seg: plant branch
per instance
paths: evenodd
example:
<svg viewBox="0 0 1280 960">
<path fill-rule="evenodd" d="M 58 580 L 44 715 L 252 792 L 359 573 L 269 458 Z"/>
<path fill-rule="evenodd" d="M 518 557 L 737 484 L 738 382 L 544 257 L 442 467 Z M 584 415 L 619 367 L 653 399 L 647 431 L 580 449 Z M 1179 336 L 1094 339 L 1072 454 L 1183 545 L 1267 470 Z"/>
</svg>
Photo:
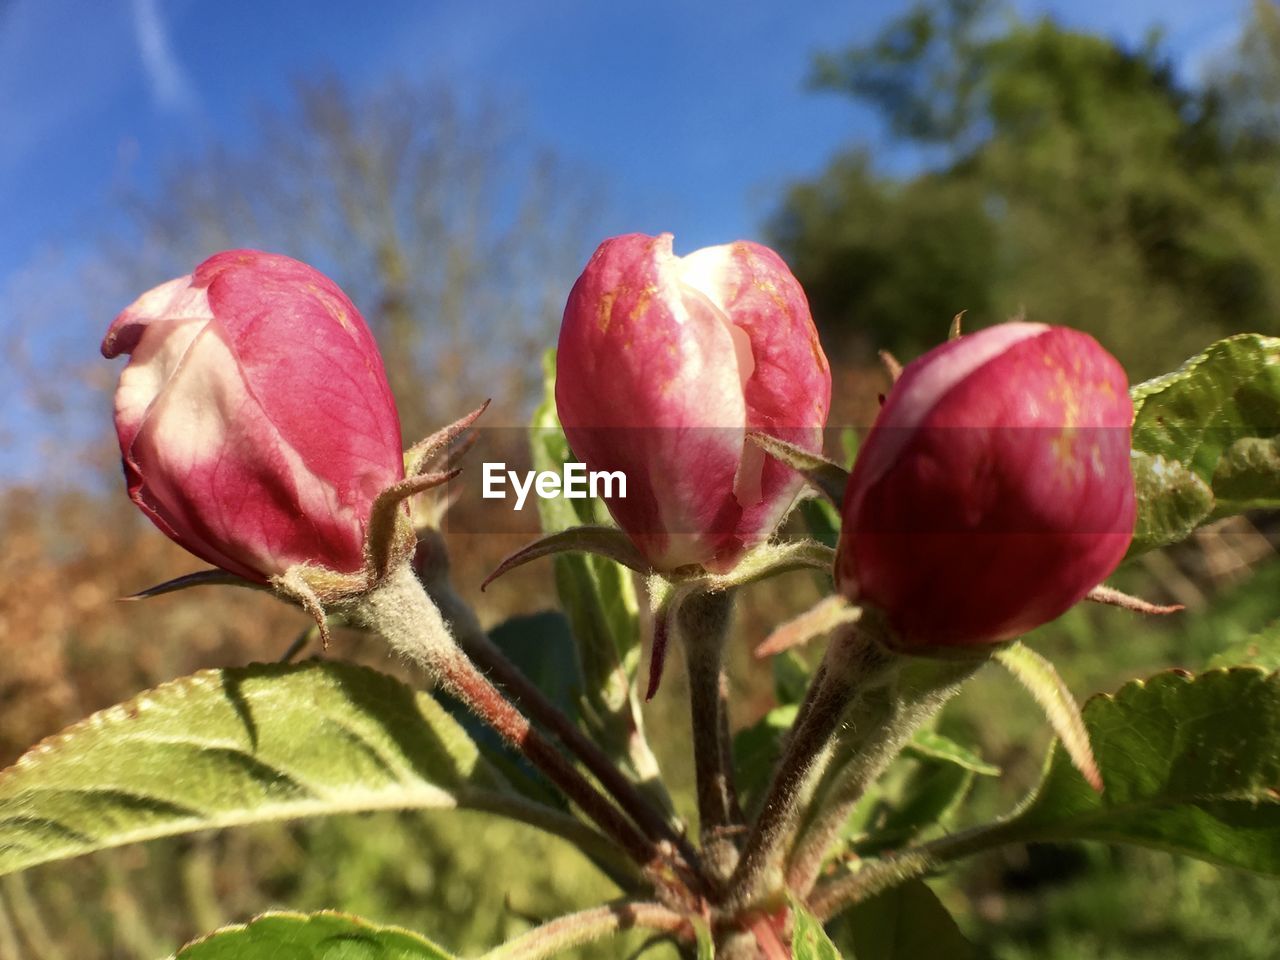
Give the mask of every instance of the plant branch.
<svg viewBox="0 0 1280 960">
<path fill-rule="evenodd" d="M 528 712 L 531 718 L 549 731 L 584 765 L 651 841 L 666 841 L 679 850 L 686 862 L 696 867 L 699 855 L 684 836 L 676 831 L 660 809 L 639 790 L 607 755 L 516 666 L 487 635 L 471 607 L 457 595 L 448 577 L 448 562 L 442 538 L 438 534 L 427 543 L 433 559 L 420 570 L 423 583 L 463 650 Z"/>
<path fill-rule="evenodd" d="M 958 691 L 960 686 L 985 660 L 934 660 L 926 658 L 903 658 L 891 684 L 859 697 L 844 719 L 848 732 L 837 747 L 838 757 L 820 786 L 811 821 L 803 827 L 790 857 L 787 878 L 788 887 L 802 897 L 810 891 L 853 810 L 869 786 L 877 780 L 909 740 Z"/>
<path fill-rule="evenodd" d="M 564 916 L 535 928 L 483 955 L 479 960 L 541 960 L 555 956 L 574 947 L 600 939 L 611 934 L 635 928 L 657 930 L 674 936 L 689 930 L 689 923 L 686 918 L 656 902 L 644 902 L 627 900 Z"/>
<path fill-rule="evenodd" d="M 886 858 L 867 861 L 857 871 L 817 886 L 808 900 L 809 909 L 821 921 L 825 922 L 847 907 L 872 897 L 885 890 L 936 869 L 946 863 L 1017 840 L 1007 828 L 1010 821 L 1004 820 L 945 836 Z"/>
<path fill-rule="evenodd" d="M 533 764 L 639 865 L 646 868 L 663 858 L 655 844 L 647 838 L 581 774 L 475 666 L 456 644 L 440 613 L 407 563 L 395 570 L 386 580 L 354 602 L 352 611 L 358 620 L 382 635 L 395 649 L 424 668 L 442 687 L 459 700 Z"/>
<path fill-rule="evenodd" d="M 783 848 L 829 757 L 840 721 L 856 691 L 866 683 L 876 681 L 892 662 L 891 656 L 876 642 L 867 642 L 855 625 L 849 625 L 832 635 L 822 666 L 811 684 L 741 854 L 740 861 L 729 882 L 728 902 L 735 908 L 746 907 L 782 883 L 781 858 Z"/>
<path fill-rule="evenodd" d="M 728 740 L 727 680 L 723 665 L 723 651 L 732 611 L 732 591 L 714 593 L 696 592 L 683 599 L 676 610 L 679 638 L 685 650 L 688 667 L 693 742 L 701 838 L 709 867 L 721 882 L 726 881 L 736 865 L 737 850 L 725 834 L 726 829 L 742 823 L 734 778 L 731 744 Z"/>
<path fill-rule="evenodd" d="M 745 814 L 742 807 L 736 783 L 733 750 L 733 738 L 728 707 L 729 695 L 729 684 L 727 671 L 722 666 L 718 676 L 719 720 L 720 725 L 719 738 L 721 752 L 720 761 L 721 768 L 725 773 L 731 824 L 738 825 L 745 823 Z"/>
</svg>

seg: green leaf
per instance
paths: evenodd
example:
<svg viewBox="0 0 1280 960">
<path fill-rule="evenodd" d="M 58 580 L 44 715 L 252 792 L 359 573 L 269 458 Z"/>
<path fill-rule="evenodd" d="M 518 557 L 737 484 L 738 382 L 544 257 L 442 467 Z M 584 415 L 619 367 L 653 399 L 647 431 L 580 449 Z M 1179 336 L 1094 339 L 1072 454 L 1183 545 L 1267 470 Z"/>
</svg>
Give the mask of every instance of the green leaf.
<svg viewBox="0 0 1280 960">
<path fill-rule="evenodd" d="M 490 640 L 562 710 L 574 719 L 578 718 L 582 685 L 572 638 L 563 615 L 553 610 L 516 618 L 500 623 L 490 634 Z M 442 690 L 434 694 L 441 705 L 475 743 L 485 761 L 516 791 L 537 803 L 564 811 L 569 809 L 567 801 L 526 758 L 459 700 Z"/>
<path fill-rule="evenodd" d="M 793 960 L 843 960 L 842 954 L 825 932 L 821 923 L 799 904 L 793 902 L 793 921 L 792 952 Z"/>
<path fill-rule="evenodd" d="M 557 587 L 579 644 L 579 655 L 583 658 L 582 671 L 595 705 L 606 714 L 626 710 L 629 685 L 639 665 L 639 607 L 631 572 L 616 562 L 597 556 L 576 554 L 555 557 Z M 554 398 L 555 354 L 552 349 L 544 358 L 545 388 L 543 403 L 535 410 L 532 423 L 532 458 L 534 469 L 560 471 L 565 463 L 575 461 L 557 418 Z M 583 525 L 604 525 L 612 522 L 603 503 L 596 499 L 539 498 L 538 504 L 543 531 L 549 535 Z"/>
<path fill-rule="evenodd" d="M 1236 441 L 1225 451 L 1214 472 L 1212 486 L 1219 500 L 1219 511 L 1241 512 L 1245 510 L 1275 507 L 1280 499 L 1280 435 L 1268 438 L 1248 437 Z"/>
<path fill-rule="evenodd" d="M 966 960 L 974 955 L 974 948 L 964 937 L 952 917 L 933 892 L 922 880 L 910 880 L 855 905 L 831 924 L 833 939 L 850 960 L 923 960 L 928 957 L 949 960 Z"/>
<path fill-rule="evenodd" d="M 175 960 L 326 960 L 454 960 L 453 956 L 415 933 L 401 928 L 375 925 L 357 917 L 331 912 L 311 914 L 277 913 L 263 915 L 246 923 L 221 929 L 183 947 L 176 955 Z"/>
<path fill-rule="evenodd" d="M 1131 461 L 1134 475 L 1138 509 L 1133 540 L 1127 555 L 1132 557 L 1153 549 L 1183 540 L 1212 515 L 1215 503 L 1212 489 L 1204 480 L 1175 460 L 1134 451 Z"/>
<path fill-rule="evenodd" d="M 1228 668 L 1234 666 L 1253 666 L 1269 671 L 1280 670 L 1280 619 L 1277 619 L 1262 630 L 1237 645 L 1228 648 L 1212 657 L 1208 664 L 1209 668 Z"/>
<path fill-rule="evenodd" d="M 578 719 L 583 692 L 583 681 L 570 625 L 566 617 L 558 611 L 545 611 L 511 618 L 490 630 L 490 638 L 516 667 L 564 713 L 574 719 Z"/>
<path fill-rule="evenodd" d="M 712 933 L 707 923 L 697 919 L 693 924 L 696 941 L 696 960 L 714 960 L 715 954 L 715 948 Z"/>
<path fill-rule="evenodd" d="M 0 873 L 156 837 L 271 820 L 375 810 L 467 806 L 489 808 L 507 787 L 480 757 L 475 744 L 435 700 L 371 669 L 329 661 L 205 671 L 161 686 L 86 719 L 38 745 L 0 775 Z"/>
<path fill-rule="evenodd" d="M 861 444 L 861 438 L 857 430 L 850 426 L 845 426 L 840 433 L 841 457 L 839 461 L 846 470 L 851 471 Z"/>
<path fill-rule="evenodd" d="M 812 677 L 813 671 L 798 654 L 791 650 L 786 650 L 771 658 L 773 675 L 775 697 L 779 705 L 798 705 L 804 697 Z"/>
<path fill-rule="evenodd" d="M 1192 675 L 1174 671 L 1125 685 L 1113 696 L 1096 697 L 1086 704 L 1083 715 L 1105 785 L 1103 793 L 1095 793 L 1077 773 L 1059 745 L 1054 745 L 1041 786 L 1021 811 L 992 831 L 999 841 L 1086 839 L 1145 845 L 1270 874 L 1280 874 L 1280 716 L 1280 676 L 1248 667 Z"/>
<path fill-rule="evenodd" d="M 945 823 L 960 805 L 969 791 L 975 776 L 974 771 L 950 762 L 907 758 L 884 783 L 878 784 L 873 807 L 869 814 L 851 820 L 851 827 L 865 835 L 853 844 L 854 851 L 862 857 L 904 847 L 930 828 Z"/>
<path fill-rule="evenodd" d="M 864 795 L 846 825 L 845 836 L 851 840 L 854 852 L 863 857 L 903 847 L 931 828 L 947 824 L 968 794 L 976 774 L 997 776 L 1000 768 L 986 763 L 973 751 L 930 729 L 924 728 L 916 732 L 897 761 Z"/>
<path fill-rule="evenodd" d="M 837 544 L 841 523 L 839 506 L 821 495 L 802 499 L 798 506 L 799 512 L 812 537 L 816 540 L 832 548 Z M 851 471 L 860 445 L 859 433 L 853 427 L 844 427 L 839 434 L 840 456 L 834 459 L 847 471 Z M 820 584 L 820 588 L 829 590 L 829 582 Z"/>
<path fill-rule="evenodd" d="M 593 689 L 590 695 L 606 713 L 621 711 L 627 702 L 627 688 L 638 667 L 639 629 L 639 608 L 630 571 L 616 563 L 594 555 L 558 556 L 555 561 L 557 587 L 578 641 L 584 676 Z M 534 469 L 560 471 L 565 463 L 576 461 L 560 426 L 555 407 L 555 350 L 548 350 L 544 357 L 544 398 L 532 418 L 532 458 Z M 542 528 L 548 535 L 583 525 L 604 525 L 612 522 L 603 503 L 596 499 L 539 498 L 538 505 Z"/>
<path fill-rule="evenodd" d="M 1136 416 L 1132 434 L 1139 507 L 1137 532 L 1130 556 L 1182 538 L 1202 522 L 1255 508 L 1280 506 L 1280 338 L 1243 334 L 1219 341 L 1172 373 L 1135 386 L 1132 390 Z"/>
<path fill-rule="evenodd" d="M 945 761 L 983 776 L 999 776 L 1001 772 L 1000 767 L 987 763 L 976 752 L 933 730 L 926 728 L 916 732 L 904 749 L 908 753 L 919 757 Z"/>
<path fill-rule="evenodd" d="M 803 498 L 798 505 L 799 512 L 812 537 L 827 546 L 833 548 L 837 545 L 840 528 L 840 515 L 838 509 L 828 500 L 819 496 Z"/>
</svg>

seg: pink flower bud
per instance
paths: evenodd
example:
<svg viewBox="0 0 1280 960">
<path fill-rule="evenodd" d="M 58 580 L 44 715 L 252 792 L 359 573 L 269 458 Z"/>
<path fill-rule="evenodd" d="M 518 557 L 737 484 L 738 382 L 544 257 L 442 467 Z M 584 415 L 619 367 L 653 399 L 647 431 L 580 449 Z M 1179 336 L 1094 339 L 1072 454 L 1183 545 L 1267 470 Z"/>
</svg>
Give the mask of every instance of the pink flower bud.
<svg viewBox="0 0 1280 960">
<path fill-rule="evenodd" d="M 261 583 L 304 561 L 347 574 L 362 569 L 365 529 L 374 497 L 405 475 L 398 416 L 375 342 L 359 312 L 333 282 L 309 266 L 283 256 L 236 249 L 211 256 L 190 275 L 165 283 L 144 294 L 114 320 L 101 346 L 104 357 L 131 354 L 115 395 L 115 420 L 130 497 L 163 532 L 196 555 L 224 569 Z"/>
<path fill-rule="evenodd" d="M 905 647 L 976 645 L 1010 639 L 1060 615 L 1113 571 L 1127 551 L 1135 521 L 1135 496 L 1130 464 L 1130 431 L 1133 415 L 1124 369 L 1093 338 L 1071 329 L 1026 323 L 1006 323 L 946 343 L 909 364 L 895 384 L 859 454 L 843 503 L 843 527 L 837 562 L 837 585 L 849 598 L 882 608 Z"/>
<path fill-rule="evenodd" d="M 702 249 L 684 257 L 673 256 L 671 234 L 658 236 L 628 235 L 607 240 L 598 248 L 568 298 L 559 340 L 556 398 L 559 416 L 574 453 L 593 471 L 621 471 L 626 477 L 626 496 L 607 499 L 610 512 L 655 569 L 666 571 L 695 563 L 720 572 L 733 566 L 746 549 L 768 537 L 792 504 L 802 482 L 794 470 L 767 456 L 745 436 L 759 430 L 816 452 L 820 448 L 830 400 L 831 376 L 801 287 L 778 256 L 763 246 L 746 241 Z"/>
</svg>

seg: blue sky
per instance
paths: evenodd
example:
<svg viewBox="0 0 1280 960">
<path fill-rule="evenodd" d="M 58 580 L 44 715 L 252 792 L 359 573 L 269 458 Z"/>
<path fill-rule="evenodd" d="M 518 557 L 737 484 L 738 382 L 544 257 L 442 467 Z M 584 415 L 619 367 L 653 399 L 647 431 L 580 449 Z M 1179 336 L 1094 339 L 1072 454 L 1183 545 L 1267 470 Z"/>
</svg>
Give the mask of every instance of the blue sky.
<svg viewBox="0 0 1280 960">
<path fill-rule="evenodd" d="M 360 89 L 394 76 L 447 82 L 466 98 L 491 98 L 508 105 L 524 134 L 600 182 L 611 202 L 602 233 L 672 230 L 679 250 L 756 235 L 786 182 L 818 171 L 837 148 L 861 140 L 891 166 L 912 160 L 890 152 L 871 116 L 844 98 L 807 92 L 804 81 L 812 54 L 867 38 L 907 4 L 818 0 L 789 4 L 722 0 L 423 2 L 390 0 L 362 5 L 314 0 L 221 0 L 0 0 L 0 331 L 13 346 L 38 351 L 40 334 L 22 319 L 72 269 L 89 238 L 100 236 L 113 192 L 124 186 L 145 190 L 159 167 L 209 144 L 242 142 L 260 103 L 286 103 L 293 79 L 329 69 Z M 1026 17 L 1048 12 L 1065 22 L 1138 43 L 1153 25 L 1163 25 L 1167 48 L 1189 74 L 1232 41 L 1248 6 L 1246 0 L 1018 0 L 1014 6 Z M 34 476 L 41 462 L 22 423 L 32 415 L 10 388 L 0 385 L 0 475 Z M 103 328 L 119 305 L 104 305 Z"/>
</svg>

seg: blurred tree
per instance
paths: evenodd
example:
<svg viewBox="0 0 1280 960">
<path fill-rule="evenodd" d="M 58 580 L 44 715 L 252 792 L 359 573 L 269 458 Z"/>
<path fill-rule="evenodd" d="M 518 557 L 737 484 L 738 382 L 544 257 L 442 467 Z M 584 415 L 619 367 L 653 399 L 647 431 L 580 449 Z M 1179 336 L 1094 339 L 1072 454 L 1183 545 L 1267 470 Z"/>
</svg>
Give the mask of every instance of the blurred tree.
<svg viewBox="0 0 1280 960">
<path fill-rule="evenodd" d="M 876 175 L 865 152 L 857 151 L 836 159 L 821 178 L 794 187 L 770 226 L 771 235 L 805 288 L 826 347 L 831 356 L 859 359 L 868 348 L 885 347 L 912 356 L 944 336 L 952 314 L 965 309 L 980 317 L 990 313 L 998 261 L 998 233 L 980 194 L 969 181 L 942 173 L 901 180 Z"/>
<path fill-rule="evenodd" d="M 1208 90 L 1221 114 L 1224 134 L 1233 141 L 1233 146 L 1245 151 L 1255 146 L 1265 158 L 1280 140 L 1280 7 L 1272 0 L 1253 0 L 1251 20 L 1237 46 L 1212 67 L 1209 73 Z"/>
<path fill-rule="evenodd" d="M 522 141 L 497 109 L 465 107 L 452 92 L 400 83 L 358 94 L 330 78 L 298 85 L 292 104 L 260 113 L 256 134 L 241 148 L 216 147 L 175 162 L 155 190 L 121 197 L 129 226 L 115 229 L 107 239 L 108 269 L 102 272 L 122 291 L 120 303 L 163 278 L 183 274 L 216 250 L 246 246 L 278 251 L 308 261 L 334 277 L 363 312 L 382 345 L 393 390 L 398 398 L 407 442 L 493 395 L 501 402 L 523 400 L 540 376 L 539 354 L 563 308 L 563 295 L 585 259 L 593 197 L 556 159 Z"/>
<path fill-rule="evenodd" d="M 928 169 L 910 177 L 877 176 L 861 152 L 839 157 L 819 179 L 793 187 L 771 229 L 805 285 L 835 353 L 882 346 L 911 355 L 939 341 L 952 314 L 967 309 L 983 325 L 1025 311 L 1031 319 L 1065 323 L 1097 333 L 1139 377 L 1168 367 L 1218 335 L 1241 329 L 1276 330 L 1280 299 L 1274 252 L 1280 233 L 1276 164 L 1280 157 L 1276 104 L 1280 102 L 1280 37 L 1274 6 L 1259 4 L 1233 71 L 1199 89 L 1183 86 L 1153 39 L 1137 50 L 1045 20 L 1023 23 L 988 0 L 939 0 L 920 5 L 894 22 L 871 44 L 817 60 L 815 83 L 869 102 L 882 114 L 892 135 L 921 148 Z"/>
<path fill-rule="evenodd" d="M 6 386 L 29 391 L 34 430 L 50 438 L 36 487 L 0 490 L 0 581 L 9 587 L 0 598 L 0 758 L 6 763 L 42 736 L 159 683 L 210 666 L 275 660 L 306 623 L 298 612 L 258 592 L 215 590 L 127 606 L 113 600 L 197 567 L 199 562 L 162 536 L 124 498 L 107 392 L 115 387 L 121 365 L 103 362 L 95 348 L 114 312 L 151 286 L 185 273 L 218 249 L 256 246 L 309 261 L 333 277 L 360 307 L 380 341 L 408 443 L 493 396 L 486 425 L 528 421 L 524 400 L 541 387 L 541 355 L 596 231 L 590 186 L 520 137 L 501 110 L 469 106 L 448 90 L 400 84 L 357 93 L 332 79 L 302 83 L 286 104 L 266 110 L 235 147 L 213 144 L 172 159 L 155 185 L 109 198 L 80 243 L 37 263 L 3 298 L 14 305 Z M 135 847 L 78 860 L 0 886 L 0 957 L 158 957 L 204 931 L 283 903 L 303 909 L 340 906 L 427 929 L 469 952 L 525 925 L 501 904 L 505 895 L 531 912 L 557 913 L 580 906 L 605 882 L 566 847 L 539 838 L 518 844 L 487 820 L 448 830 L 408 814 L 265 826 L 253 831 Z M 472 585 L 520 540 L 472 537 L 454 556 L 460 583 Z M 537 609 L 548 603 L 549 569 L 530 570 L 525 589 L 486 598 L 485 615 Z M 400 668 L 381 647 L 345 633 L 331 654 L 393 672 Z M 106 481 L 100 489 L 76 460 L 84 447 Z M 301 871 L 307 852 L 342 869 Z M 501 441 L 525 450 L 524 433 L 500 430 Z"/>
<path fill-rule="evenodd" d="M 933 4 L 919 3 L 898 19 L 891 21 L 869 46 L 851 48 L 838 55 L 820 54 L 814 60 L 812 84 L 819 88 L 843 92 L 868 101 L 880 111 L 891 132 L 898 138 L 946 147 L 958 154 L 978 146 L 975 137 L 983 119 L 982 90 L 985 77 L 984 57 L 988 36 L 995 28 L 999 10 L 995 0 L 942 0 Z"/>
</svg>

